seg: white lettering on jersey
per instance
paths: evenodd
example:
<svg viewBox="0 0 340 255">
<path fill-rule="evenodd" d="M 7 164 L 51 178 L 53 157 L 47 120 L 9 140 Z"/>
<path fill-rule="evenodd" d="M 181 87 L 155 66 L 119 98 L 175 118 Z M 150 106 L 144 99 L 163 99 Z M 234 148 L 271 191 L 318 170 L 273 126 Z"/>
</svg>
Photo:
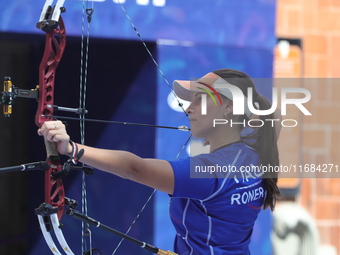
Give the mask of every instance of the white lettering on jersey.
<svg viewBox="0 0 340 255">
<path fill-rule="evenodd" d="M 266 193 L 262 187 L 259 187 L 259 188 L 246 191 L 245 192 L 237 193 L 232 194 L 231 199 L 231 205 L 235 204 L 235 203 L 239 205 L 244 204 L 248 204 L 248 203 L 265 197 L 266 195 Z"/>
</svg>

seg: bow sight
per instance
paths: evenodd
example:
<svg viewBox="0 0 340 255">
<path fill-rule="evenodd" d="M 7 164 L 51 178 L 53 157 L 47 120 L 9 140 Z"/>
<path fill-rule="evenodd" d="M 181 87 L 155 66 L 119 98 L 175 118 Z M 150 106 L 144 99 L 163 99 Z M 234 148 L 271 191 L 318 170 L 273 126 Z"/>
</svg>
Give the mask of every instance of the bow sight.
<svg viewBox="0 0 340 255">
<path fill-rule="evenodd" d="M 26 89 L 20 89 L 14 85 L 13 84 L 11 80 L 11 77 L 4 77 L 4 91 L 2 91 L 1 96 L 0 102 L 3 106 L 3 110 L 5 118 L 6 117 L 10 117 L 10 116 L 13 112 L 13 106 L 17 98 L 31 98 L 37 100 L 38 100 L 39 96 L 39 85 L 37 85 L 35 89 L 28 90 Z M 78 114 L 85 114 L 89 112 L 86 109 L 82 108 L 75 108 L 63 107 L 55 105 L 51 105 L 47 104 L 46 107 L 55 111 L 59 110 L 60 111 L 72 112 Z"/>
<path fill-rule="evenodd" d="M 1 99 L 0 103 L 3 105 L 3 109 L 5 117 L 9 117 L 12 113 L 12 107 L 15 102 L 16 98 L 19 97 L 32 98 L 37 100 L 38 98 L 38 92 L 37 88 L 32 90 L 28 90 L 20 89 L 18 88 L 13 85 L 10 77 L 5 77 L 4 80 L 4 90 L 2 93 Z"/>
</svg>

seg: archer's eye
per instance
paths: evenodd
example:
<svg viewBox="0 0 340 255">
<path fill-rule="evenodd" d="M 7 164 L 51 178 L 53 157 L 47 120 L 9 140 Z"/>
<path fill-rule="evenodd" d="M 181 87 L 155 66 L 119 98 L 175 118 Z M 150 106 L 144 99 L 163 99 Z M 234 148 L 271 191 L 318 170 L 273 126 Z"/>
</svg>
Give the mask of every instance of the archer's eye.
<svg viewBox="0 0 340 255">
<path fill-rule="evenodd" d="M 202 99 L 202 97 L 203 93 L 201 93 L 197 95 L 197 98 L 200 102 Z M 204 95 L 205 95 L 205 94 L 204 93 Z"/>
<path fill-rule="evenodd" d="M 202 100 L 202 98 L 200 94 L 199 96 L 198 96 L 193 99 L 193 103 L 195 103 L 200 104 Z"/>
</svg>

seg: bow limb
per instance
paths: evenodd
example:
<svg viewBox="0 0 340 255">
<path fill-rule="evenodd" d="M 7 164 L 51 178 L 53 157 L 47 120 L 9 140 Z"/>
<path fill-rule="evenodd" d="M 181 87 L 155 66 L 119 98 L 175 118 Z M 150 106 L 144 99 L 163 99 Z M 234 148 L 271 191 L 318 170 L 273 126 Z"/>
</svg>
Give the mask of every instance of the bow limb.
<svg viewBox="0 0 340 255">
<path fill-rule="evenodd" d="M 39 28 L 44 31 L 48 31 L 46 34 L 46 40 L 44 53 L 39 68 L 39 85 L 38 89 L 39 93 L 38 102 L 38 107 L 35 118 L 35 123 L 39 128 L 46 121 L 52 120 L 45 115 L 53 115 L 54 96 L 55 78 L 56 70 L 62 57 L 66 43 L 66 35 L 64 23 L 62 17 L 60 16 L 57 22 L 52 22 L 54 26 L 52 30 L 44 21 L 38 23 Z M 56 143 L 50 142 L 45 140 L 45 144 L 47 156 L 47 161 L 49 165 L 49 169 L 45 173 L 45 201 L 53 206 L 58 208 L 58 218 L 61 219 L 64 210 L 65 200 L 65 196 L 64 187 L 61 179 L 54 179 L 52 175 L 62 170 Z M 53 11 L 50 6 L 48 12 L 46 15 L 51 15 Z"/>
</svg>

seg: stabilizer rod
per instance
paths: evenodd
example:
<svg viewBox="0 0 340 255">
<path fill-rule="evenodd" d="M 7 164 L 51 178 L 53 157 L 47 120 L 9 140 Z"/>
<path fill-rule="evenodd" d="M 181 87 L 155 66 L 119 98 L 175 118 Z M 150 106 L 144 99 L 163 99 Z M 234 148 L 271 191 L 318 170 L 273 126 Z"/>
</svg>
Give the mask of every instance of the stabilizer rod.
<svg viewBox="0 0 340 255">
<path fill-rule="evenodd" d="M 85 215 L 74 209 L 70 208 L 66 209 L 66 214 L 84 222 L 89 224 L 103 229 L 118 236 L 136 244 L 149 251 L 156 254 L 161 255 L 179 255 L 171 251 L 165 251 L 158 248 L 154 246 L 138 240 L 121 232 L 103 224 L 96 220 Z"/>
<path fill-rule="evenodd" d="M 0 168 L 0 173 L 14 172 L 18 171 L 22 171 L 39 170 L 48 170 L 49 168 L 49 164 L 45 161 L 41 161 L 39 162 L 29 163 L 16 166 L 15 166 Z"/>
</svg>

